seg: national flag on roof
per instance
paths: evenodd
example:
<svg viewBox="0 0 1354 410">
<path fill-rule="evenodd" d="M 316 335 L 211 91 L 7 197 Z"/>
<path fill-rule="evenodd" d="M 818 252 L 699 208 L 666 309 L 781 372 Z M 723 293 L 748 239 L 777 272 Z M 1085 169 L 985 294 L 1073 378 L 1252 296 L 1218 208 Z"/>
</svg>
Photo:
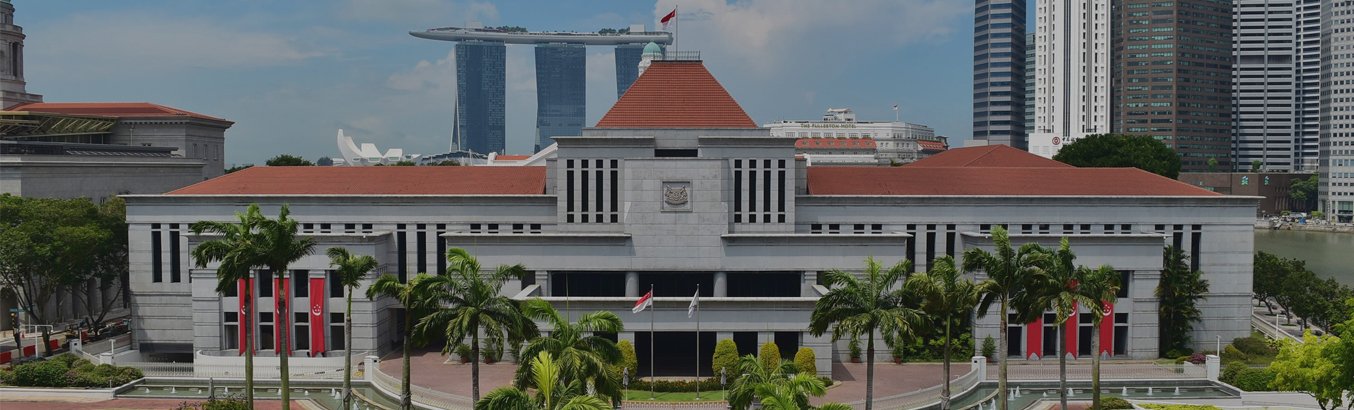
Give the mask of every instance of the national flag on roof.
<svg viewBox="0 0 1354 410">
<path fill-rule="evenodd" d="M 653 302 L 653 294 L 651 289 L 637 301 L 632 310 L 632 313 L 639 313 L 652 306 Z"/>
<path fill-rule="evenodd" d="M 660 23 L 663 25 L 663 29 L 667 29 L 669 22 L 675 18 L 677 14 L 677 10 L 675 7 L 672 11 L 660 19 Z"/>
</svg>

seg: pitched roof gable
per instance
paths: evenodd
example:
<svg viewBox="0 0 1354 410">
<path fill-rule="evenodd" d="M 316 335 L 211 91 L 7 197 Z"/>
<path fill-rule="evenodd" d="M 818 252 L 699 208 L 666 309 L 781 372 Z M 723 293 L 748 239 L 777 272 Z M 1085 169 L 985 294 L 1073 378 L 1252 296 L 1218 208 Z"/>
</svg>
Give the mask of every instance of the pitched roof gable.
<svg viewBox="0 0 1354 410">
<path fill-rule="evenodd" d="M 636 80 L 595 126 L 598 128 L 754 128 L 758 127 L 721 84 L 710 74 L 701 61 L 653 61 L 640 77 Z"/>
<path fill-rule="evenodd" d="M 532 195 L 545 194 L 546 167 L 397 166 L 328 167 L 318 166 L 304 167 L 256 166 L 171 191 L 167 195 Z"/>
</svg>

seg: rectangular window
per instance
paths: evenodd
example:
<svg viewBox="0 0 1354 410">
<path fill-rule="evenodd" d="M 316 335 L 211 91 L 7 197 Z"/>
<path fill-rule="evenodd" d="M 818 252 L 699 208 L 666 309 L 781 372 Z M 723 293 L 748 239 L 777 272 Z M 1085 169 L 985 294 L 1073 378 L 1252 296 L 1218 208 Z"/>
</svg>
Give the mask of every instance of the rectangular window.
<svg viewBox="0 0 1354 410">
<path fill-rule="evenodd" d="M 422 224 L 418 224 L 417 227 L 416 238 L 417 242 L 416 247 L 418 268 L 418 272 L 427 272 L 427 255 L 426 248 L 427 238 L 426 225 Z"/>
<path fill-rule="evenodd" d="M 274 338 L 273 314 L 270 312 L 259 312 L 259 326 L 258 344 L 260 350 L 270 350 L 274 348 Z"/>
<path fill-rule="evenodd" d="M 327 339 L 330 343 L 329 351 L 341 350 L 345 350 L 345 338 L 344 323 L 342 320 L 342 314 L 338 314 L 340 320 L 335 321 L 331 319 L 329 330 L 329 336 Z"/>
<path fill-rule="evenodd" d="M 772 206 L 771 195 L 773 188 L 771 184 L 772 176 L 770 169 L 771 167 L 771 160 L 764 160 L 763 185 L 763 222 L 767 223 L 771 222 L 770 212 L 773 211 Z"/>
<path fill-rule="evenodd" d="M 304 298 L 309 296 L 309 271 L 303 270 L 293 270 L 290 275 L 292 282 L 292 292 L 294 298 Z"/>
<path fill-rule="evenodd" d="M 1129 290 L 1131 282 L 1131 271 L 1119 271 L 1120 277 L 1120 287 L 1117 293 L 1116 298 L 1125 298 L 1129 297 Z"/>
<path fill-rule="evenodd" d="M 223 339 L 222 348 L 228 350 L 239 348 L 239 335 L 238 312 L 223 312 Z"/>
<path fill-rule="evenodd" d="M 1191 244 L 1189 257 L 1192 271 L 1200 271 L 1201 263 L 1200 253 L 1202 241 L 1202 232 L 1200 232 L 1201 226 L 1199 225 L 1193 225 L 1193 231 L 1191 234 Z"/>
<path fill-rule="evenodd" d="M 272 278 L 272 272 L 264 270 L 257 273 L 257 284 L 259 297 L 273 297 L 274 286 Z"/>
<path fill-rule="evenodd" d="M 1007 355 L 1013 357 L 1018 357 L 1022 356 L 1022 343 L 1024 340 L 1023 334 L 1025 329 L 1023 324 L 1019 324 L 1014 313 L 1008 316 L 1008 338 Z"/>
<path fill-rule="evenodd" d="M 956 234 L 954 225 L 947 225 L 946 240 L 946 255 L 951 257 L 955 257 Z"/>
<path fill-rule="evenodd" d="M 294 330 L 292 343 L 295 350 L 310 350 L 309 339 L 310 334 L 309 329 L 309 320 L 308 313 L 304 312 L 296 312 L 294 315 Z"/>
<path fill-rule="evenodd" d="M 163 281 L 162 253 L 161 234 L 162 232 L 157 229 L 151 231 L 151 248 L 152 282 L 159 283 Z M 157 223 L 154 228 L 159 228 Z"/>
<path fill-rule="evenodd" d="M 180 238 L 180 231 L 177 229 L 179 224 L 171 224 L 169 234 L 170 278 L 171 283 L 177 283 L 181 282 Z"/>
<path fill-rule="evenodd" d="M 926 266 L 929 268 L 934 260 L 936 251 L 936 238 L 937 236 L 935 231 L 936 225 L 932 224 L 928 224 L 926 227 L 927 231 L 926 236 Z"/>
<path fill-rule="evenodd" d="M 907 259 L 916 263 L 916 231 L 915 233 L 916 225 L 912 224 L 908 224 L 906 227 L 909 237 L 906 244 Z"/>
<path fill-rule="evenodd" d="M 397 248 L 397 277 L 401 283 L 407 283 L 407 233 L 405 232 L 406 224 L 398 224 L 396 236 Z"/>
<path fill-rule="evenodd" d="M 611 160 L 611 165 L 612 169 L 610 172 L 611 181 L 610 182 L 610 206 L 609 210 L 611 223 L 618 223 L 619 221 L 619 182 L 618 160 Z"/>
<path fill-rule="evenodd" d="M 605 207 L 607 203 L 604 199 L 604 195 L 608 190 L 604 186 L 604 180 L 605 172 L 603 168 L 603 160 L 596 160 L 596 170 L 594 171 L 595 183 L 595 212 L 596 210 L 595 221 L 598 223 L 604 223 L 605 219 L 603 213 Z"/>
<path fill-rule="evenodd" d="M 329 290 L 329 297 L 344 297 L 345 288 L 342 283 L 336 271 L 327 271 L 326 280 Z"/>
<path fill-rule="evenodd" d="M 446 238 L 441 235 L 445 233 L 446 228 L 446 224 L 439 224 L 435 227 L 437 228 L 436 253 L 435 258 L 437 261 L 437 273 L 440 274 L 445 273 L 446 269 L 446 259 L 447 245 Z"/>
</svg>

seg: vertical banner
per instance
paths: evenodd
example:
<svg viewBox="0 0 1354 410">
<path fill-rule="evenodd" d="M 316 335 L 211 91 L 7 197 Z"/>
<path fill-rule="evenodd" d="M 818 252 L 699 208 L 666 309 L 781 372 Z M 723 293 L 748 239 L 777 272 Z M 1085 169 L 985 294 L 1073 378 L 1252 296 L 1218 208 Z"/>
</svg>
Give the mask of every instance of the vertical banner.
<svg viewBox="0 0 1354 410">
<path fill-rule="evenodd" d="M 1068 317 L 1063 329 L 1065 337 L 1064 353 L 1070 353 L 1073 359 L 1078 358 L 1079 354 L 1078 348 L 1079 310 L 1079 306 L 1073 304 L 1072 314 Z"/>
<path fill-rule="evenodd" d="M 325 333 L 326 326 L 324 310 L 326 299 L 325 291 L 327 290 L 324 277 L 309 277 L 309 316 L 310 346 L 311 356 L 316 357 L 324 353 L 326 348 Z"/>
<path fill-rule="evenodd" d="M 1043 334 L 1043 322 L 1042 317 L 1026 325 L 1026 350 L 1025 359 L 1036 360 L 1040 358 L 1042 352 Z M 1003 346 L 1002 349 L 1007 348 Z"/>
<path fill-rule="evenodd" d="M 249 297 L 246 296 L 250 283 L 251 279 L 239 279 L 237 284 L 238 314 L 238 322 L 239 354 L 243 355 L 246 351 L 245 349 L 250 345 L 248 342 L 248 335 L 252 334 L 251 330 L 251 316 L 247 309 Z M 252 291 L 248 294 L 252 297 Z"/>
<path fill-rule="evenodd" d="M 1114 344 L 1113 332 L 1115 324 L 1114 313 L 1114 303 L 1106 301 L 1102 302 L 1105 311 L 1104 315 L 1101 319 L 1100 325 L 1100 329 L 1096 329 L 1100 332 L 1100 348 L 1098 353 L 1102 353 L 1112 357 L 1113 351 L 1113 342 Z"/>
</svg>

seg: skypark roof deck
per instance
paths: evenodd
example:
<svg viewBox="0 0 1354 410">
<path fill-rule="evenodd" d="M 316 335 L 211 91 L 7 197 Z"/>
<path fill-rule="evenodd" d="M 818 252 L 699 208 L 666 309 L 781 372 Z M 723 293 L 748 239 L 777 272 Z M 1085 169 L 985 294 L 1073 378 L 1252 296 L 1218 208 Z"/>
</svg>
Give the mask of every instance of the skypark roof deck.
<svg viewBox="0 0 1354 410">
<path fill-rule="evenodd" d="M 464 41 L 471 40 L 501 42 L 508 44 L 537 44 L 560 43 L 591 45 L 613 45 L 658 43 L 662 45 L 671 44 L 673 35 L 667 32 L 642 32 L 607 34 L 571 32 L 514 32 L 488 28 L 475 28 L 445 27 L 429 29 L 424 31 L 410 31 L 411 35 L 421 38 L 448 41 Z"/>
</svg>

